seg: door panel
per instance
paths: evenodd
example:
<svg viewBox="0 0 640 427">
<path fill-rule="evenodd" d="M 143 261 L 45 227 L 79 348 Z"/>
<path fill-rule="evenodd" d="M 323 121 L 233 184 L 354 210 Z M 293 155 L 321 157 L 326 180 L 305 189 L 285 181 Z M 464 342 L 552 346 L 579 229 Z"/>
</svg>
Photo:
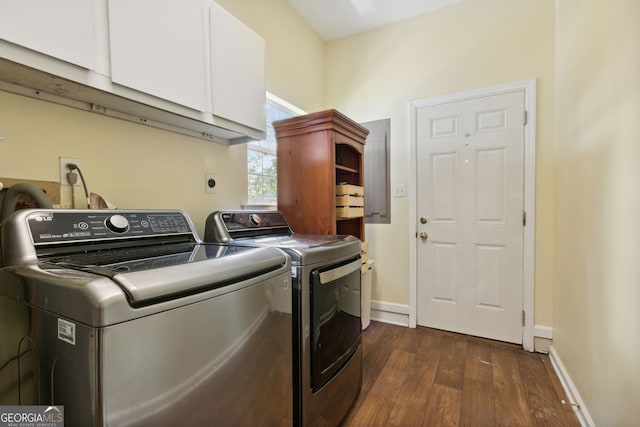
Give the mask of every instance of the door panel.
<svg viewBox="0 0 640 427">
<path fill-rule="evenodd" d="M 475 306 L 480 307 L 502 309 L 505 307 L 504 301 L 505 281 L 504 273 L 505 269 L 505 247 L 502 245 L 476 245 L 475 258 L 477 268 L 475 280 Z"/>
<path fill-rule="evenodd" d="M 458 205 L 457 166 L 457 153 L 444 153 L 432 155 L 432 185 L 431 192 L 432 196 L 433 222 L 440 222 L 455 223 L 457 218 Z"/>
<path fill-rule="evenodd" d="M 506 220 L 505 210 L 506 171 L 505 165 L 506 159 L 506 149 L 491 149 L 489 150 L 480 150 L 476 152 L 476 161 L 475 192 L 477 196 L 476 203 L 476 223 L 483 223 L 504 224 Z"/>
<path fill-rule="evenodd" d="M 418 195 L 416 216 L 428 218 L 426 224 L 418 224 L 418 233 L 425 233 L 418 240 L 418 324 L 458 332 L 517 343 L 522 343 L 523 226 L 522 219 L 524 200 L 524 126 L 522 122 L 524 107 L 524 91 L 509 93 L 419 108 L 417 112 Z"/>
<path fill-rule="evenodd" d="M 439 242 L 433 243 L 434 268 L 433 299 L 443 302 L 456 302 L 456 297 L 455 293 L 456 273 L 457 247 L 456 243 Z"/>
</svg>

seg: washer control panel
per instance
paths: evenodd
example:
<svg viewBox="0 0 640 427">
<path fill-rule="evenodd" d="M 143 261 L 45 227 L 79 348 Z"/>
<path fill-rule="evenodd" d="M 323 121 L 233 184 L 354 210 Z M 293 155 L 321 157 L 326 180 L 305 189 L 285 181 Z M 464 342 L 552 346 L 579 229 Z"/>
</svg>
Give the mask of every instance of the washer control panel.
<svg viewBox="0 0 640 427">
<path fill-rule="evenodd" d="M 191 222 L 185 213 L 178 211 L 130 211 L 108 210 L 49 210 L 32 212 L 27 218 L 28 225 L 33 243 L 51 243 L 113 239 L 125 237 L 146 237 L 164 235 L 189 234 L 195 234 Z"/>
</svg>

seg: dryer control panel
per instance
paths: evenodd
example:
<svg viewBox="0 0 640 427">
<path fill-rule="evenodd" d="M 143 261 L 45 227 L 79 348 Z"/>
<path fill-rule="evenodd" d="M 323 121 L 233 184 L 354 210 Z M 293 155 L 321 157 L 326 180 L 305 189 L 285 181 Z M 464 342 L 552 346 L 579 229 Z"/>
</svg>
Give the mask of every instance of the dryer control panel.
<svg viewBox="0 0 640 427">
<path fill-rule="evenodd" d="M 270 235 L 277 235 L 292 236 L 293 232 L 281 211 L 216 211 L 207 218 L 205 225 L 205 241 L 210 242 L 230 242 L 235 239 L 244 238 L 264 237 Z"/>
</svg>

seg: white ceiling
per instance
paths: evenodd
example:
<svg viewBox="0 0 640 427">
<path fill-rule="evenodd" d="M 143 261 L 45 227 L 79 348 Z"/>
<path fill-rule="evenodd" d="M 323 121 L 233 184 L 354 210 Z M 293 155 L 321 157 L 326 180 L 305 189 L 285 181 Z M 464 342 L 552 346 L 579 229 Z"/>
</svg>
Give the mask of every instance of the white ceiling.
<svg viewBox="0 0 640 427">
<path fill-rule="evenodd" d="M 464 0 L 287 0 L 295 10 L 312 28 L 324 41 L 331 41 L 387 25 L 463 1 Z"/>
</svg>

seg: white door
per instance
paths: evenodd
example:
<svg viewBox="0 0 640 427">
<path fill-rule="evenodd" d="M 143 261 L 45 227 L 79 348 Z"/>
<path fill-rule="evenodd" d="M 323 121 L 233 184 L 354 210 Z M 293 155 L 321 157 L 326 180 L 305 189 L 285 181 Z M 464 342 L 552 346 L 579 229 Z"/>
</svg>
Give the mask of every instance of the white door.
<svg viewBox="0 0 640 427">
<path fill-rule="evenodd" d="M 420 325 L 515 343 L 522 343 L 523 242 L 524 182 L 524 90 L 503 94 L 418 108 L 416 126 L 417 156 L 417 225 L 418 293 L 417 321 Z"/>
</svg>

